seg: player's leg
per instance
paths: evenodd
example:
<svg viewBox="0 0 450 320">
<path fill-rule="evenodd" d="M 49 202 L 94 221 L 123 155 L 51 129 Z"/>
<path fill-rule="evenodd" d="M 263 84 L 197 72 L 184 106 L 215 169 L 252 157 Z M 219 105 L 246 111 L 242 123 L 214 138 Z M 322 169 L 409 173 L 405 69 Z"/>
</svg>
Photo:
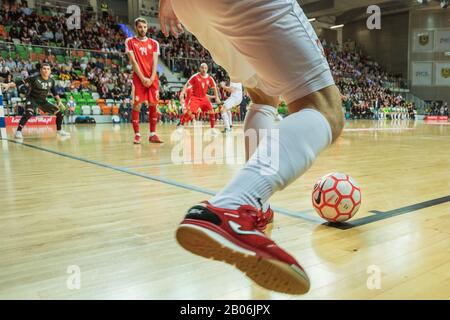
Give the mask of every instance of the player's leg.
<svg viewBox="0 0 450 320">
<path fill-rule="evenodd" d="M 23 129 L 30 118 L 34 115 L 34 111 L 37 106 L 34 101 L 30 99 L 26 101 L 25 106 L 25 110 L 19 122 L 18 126 L 16 130 L 15 137 L 17 139 L 23 139 L 22 129 Z"/>
<path fill-rule="evenodd" d="M 265 212 L 259 209 L 260 205 L 244 205 L 234 210 L 226 208 L 222 209 L 205 202 L 190 209 L 186 218 L 180 226 L 177 232 L 177 239 L 184 248 L 198 255 L 223 261 L 234 265 L 244 272 L 257 283 L 266 288 L 289 293 L 303 293 L 309 290 L 309 280 L 301 266 L 288 254 L 269 239 L 261 232 L 272 219 L 273 213 L 270 209 Z M 249 88 L 256 82 L 254 68 L 242 56 L 220 33 L 212 32 L 203 26 L 208 23 L 207 19 L 208 15 L 203 14 L 202 10 L 210 8 L 210 3 L 177 0 L 173 2 L 177 14 L 188 29 L 196 35 L 200 42 L 212 51 L 214 60 L 224 67 L 232 76 L 237 75 L 236 82 L 242 82 Z M 183 19 L 182 14 L 187 19 L 191 16 L 202 16 L 202 23 L 197 25 L 193 19 L 188 26 Z"/>
<path fill-rule="evenodd" d="M 216 115 L 213 107 L 208 98 L 204 99 L 201 106 L 202 110 L 205 114 L 205 115 L 208 114 L 209 116 L 210 125 L 211 129 L 214 129 L 215 125 L 215 119 Z"/>
<path fill-rule="evenodd" d="M 202 111 L 200 108 L 201 103 L 202 103 L 200 99 L 195 98 L 191 98 L 189 105 L 190 114 L 192 114 L 193 115 L 195 120 L 198 121 L 202 121 L 201 116 L 202 118 Z M 199 111 L 200 109 L 200 113 Z"/>
<path fill-rule="evenodd" d="M 64 115 L 62 111 L 55 105 L 47 101 L 38 101 L 37 103 L 40 110 L 46 113 L 55 115 L 56 117 L 56 126 L 57 134 L 60 136 L 70 136 L 70 134 L 62 129 L 62 127 L 64 119 Z"/>
<path fill-rule="evenodd" d="M 206 7 L 204 1 L 184 1 L 176 0 L 174 4 L 180 5 L 180 10 L 188 2 L 201 14 L 208 16 L 212 26 L 220 26 L 220 30 L 253 68 L 259 76 L 258 87 L 267 96 L 283 96 L 287 102 L 291 114 L 280 123 L 279 130 L 269 131 L 247 164 L 225 188 L 209 201 L 210 205 L 207 209 L 224 218 L 215 207 L 240 212 L 244 206 L 260 207 L 260 203 L 268 200 L 273 193 L 286 187 L 308 169 L 320 152 L 339 136 L 343 125 L 340 95 L 334 83 L 318 39 L 296 1 L 237 1 L 217 2 Z M 289 276 L 286 287 L 294 288 L 299 292 L 306 289 L 299 285 L 299 278 Z M 287 269 L 277 268 L 277 273 L 288 276 Z M 280 262 L 291 267 L 298 264 L 293 263 L 287 259 Z M 266 287 L 272 288 L 260 279 L 253 279 Z M 266 274 L 265 279 L 269 278 L 273 280 L 276 274 Z M 175 8 L 176 13 L 180 15 L 183 22 L 183 12 Z M 216 51 L 210 50 L 214 59 Z M 236 262 L 243 257 L 235 256 Z M 222 15 L 225 9 L 228 15 Z M 209 38 L 202 38 L 206 43 Z M 274 149 L 279 152 L 270 153 Z M 298 273 L 299 277 L 306 276 Z M 247 263 L 252 263 L 248 258 Z M 258 264 L 257 269 L 261 271 Z"/>
<path fill-rule="evenodd" d="M 56 128 L 58 136 L 70 136 L 70 133 L 67 132 L 62 129 L 63 119 L 64 121 L 64 115 L 62 111 L 55 105 L 47 101 L 40 101 L 39 103 L 38 101 L 39 107 L 39 109 L 46 113 L 50 114 L 54 114 L 56 117 Z"/>
<path fill-rule="evenodd" d="M 164 143 L 160 139 L 156 134 L 156 125 L 158 120 L 157 113 L 157 108 L 156 104 L 152 103 L 151 103 L 149 107 L 149 121 L 150 131 L 149 142 L 152 143 Z M 172 114 L 170 114 L 169 116 L 171 120 L 172 118 Z"/>
<path fill-rule="evenodd" d="M 279 102 L 279 97 L 275 97 L 267 95 L 261 90 L 254 88 L 246 88 L 251 98 L 252 102 L 247 109 L 244 121 L 245 143 L 245 150 L 246 162 L 252 156 L 262 137 L 267 131 L 273 129 L 275 125 L 276 115 L 276 107 Z"/>
<path fill-rule="evenodd" d="M 140 127 L 139 122 L 140 124 L 140 120 L 141 104 L 142 104 L 141 99 L 143 95 L 143 90 L 142 85 L 134 81 L 133 80 L 132 93 L 132 105 L 133 105 L 131 113 L 132 126 L 134 131 L 135 136 L 134 140 L 134 144 L 140 144 L 141 142 Z"/>
<path fill-rule="evenodd" d="M 233 102 L 230 96 L 224 103 L 222 107 L 221 114 L 224 124 L 224 133 L 231 131 L 230 125 L 231 119 L 230 115 L 229 114 L 229 110 L 233 107 L 232 104 Z"/>
<path fill-rule="evenodd" d="M 233 125 L 233 116 L 231 110 L 231 108 L 228 112 L 228 116 L 230 127 L 231 129 Z"/>
<path fill-rule="evenodd" d="M 152 143 L 164 143 L 160 139 L 156 134 L 157 116 L 157 106 L 159 102 L 159 93 L 158 89 L 153 87 L 148 88 L 148 92 L 149 112 L 149 121 L 150 133 L 149 142 Z M 170 112 L 169 116 L 171 121 L 173 115 Z"/>
</svg>

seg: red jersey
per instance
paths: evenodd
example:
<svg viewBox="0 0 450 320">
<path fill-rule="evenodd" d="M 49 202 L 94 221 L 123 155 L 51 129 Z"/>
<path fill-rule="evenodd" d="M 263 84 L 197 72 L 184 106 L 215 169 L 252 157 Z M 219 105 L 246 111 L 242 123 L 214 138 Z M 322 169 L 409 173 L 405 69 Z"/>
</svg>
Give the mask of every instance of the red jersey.
<svg viewBox="0 0 450 320">
<path fill-rule="evenodd" d="M 209 75 L 205 76 L 207 77 L 202 77 L 201 73 L 196 73 L 189 79 L 189 83 L 192 87 L 192 95 L 193 97 L 202 98 L 206 98 L 206 95 L 209 88 L 215 88 L 216 86 L 214 79 Z"/>
<path fill-rule="evenodd" d="M 185 100 L 187 104 L 192 96 L 193 92 L 193 90 L 191 86 L 190 85 L 186 90 L 185 95 Z"/>
<path fill-rule="evenodd" d="M 127 53 L 128 51 L 133 53 L 140 70 L 145 77 L 150 78 L 152 73 L 153 65 L 153 53 L 160 54 L 159 43 L 151 38 L 146 38 L 143 40 L 141 40 L 136 37 L 131 37 L 126 39 L 125 44 Z"/>
</svg>

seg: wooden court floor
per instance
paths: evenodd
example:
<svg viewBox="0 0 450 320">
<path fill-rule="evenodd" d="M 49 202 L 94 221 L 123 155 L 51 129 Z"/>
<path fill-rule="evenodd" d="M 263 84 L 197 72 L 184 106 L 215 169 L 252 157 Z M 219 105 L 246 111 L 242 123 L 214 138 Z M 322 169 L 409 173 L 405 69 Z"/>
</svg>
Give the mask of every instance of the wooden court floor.
<svg viewBox="0 0 450 320">
<path fill-rule="evenodd" d="M 450 299 L 450 125 L 418 122 L 390 122 L 354 121 L 346 124 L 345 132 L 335 145 L 324 151 L 309 171 L 285 190 L 276 194 L 271 201 L 277 212 L 272 233 L 273 239 L 297 258 L 307 271 L 312 281 L 311 291 L 303 296 L 290 296 L 267 291 L 250 282 L 243 274 L 228 265 L 203 259 L 192 255 L 179 247 L 174 238 L 175 229 L 189 207 L 216 192 L 231 178 L 242 165 L 239 126 L 235 130 L 235 136 L 208 141 L 208 136 L 197 146 L 207 154 L 212 141 L 224 146 L 225 152 L 216 154 L 215 161 L 175 164 L 177 146 L 193 135 L 193 128 L 187 128 L 183 134 L 174 132 L 174 125 L 160 125 L 160 136 L 166 143 L 162 145 L 149 145 L 146 140 L 141 146 L 132 145 L 132 130 L 130 125 L 113 126 L 109 124 L 66 126 L 73 136 L 68 140 L 57 139 L 53 128 L 29 127 L 24 130 L 24 144 L 0 140 L 0 299 L 311 299 Z M 324 224 L 312 209 L 310 201 L 311 189 L 318 178 L 334 170 L 353 175 L 362 187 L 362 207 L 349 224 L 339 228 Z M 13 130 L 9 127 L 8 132 L 11 138 Z"/>
</svg>

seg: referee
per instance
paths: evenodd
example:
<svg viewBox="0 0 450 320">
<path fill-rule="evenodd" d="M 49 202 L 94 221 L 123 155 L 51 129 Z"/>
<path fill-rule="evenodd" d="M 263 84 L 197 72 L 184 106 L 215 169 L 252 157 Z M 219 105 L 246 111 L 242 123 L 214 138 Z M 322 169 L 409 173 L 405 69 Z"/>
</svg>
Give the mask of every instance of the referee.
<svg viewBox="0 0 450 320">
<path fill-rule="evenodd" d="M 5 90 L 9 90 L 10 88 L 26 86 L 27 88 L 27 93 L 25 105 L 25 111 L 19 123 L 15 136 L 16 139 L 23 140 L 22 130 L 26 123 L 34 114 L 35 109 L 37 108 L 43 111 L 43 112 L 56 115 L 56 120 L 57 134 L 60 136 L 70 136 L 70 134 L 62 129 L 63 117 L 64 117 L 60 107 L 63 106 L 60 98 L 55 89 L 55 81 L 50 76 L 51 72 L 51 68 L 49 64 L 45 63 L 41 65 L 40 74 L 26 78 L 27 79 L 9 83 L 7 84 L 2 84 L 2 86 Z M 50 93 L 54 96 L 58 103 L 56 106 L 46 100 L 47 97 Z"/>
</svg>

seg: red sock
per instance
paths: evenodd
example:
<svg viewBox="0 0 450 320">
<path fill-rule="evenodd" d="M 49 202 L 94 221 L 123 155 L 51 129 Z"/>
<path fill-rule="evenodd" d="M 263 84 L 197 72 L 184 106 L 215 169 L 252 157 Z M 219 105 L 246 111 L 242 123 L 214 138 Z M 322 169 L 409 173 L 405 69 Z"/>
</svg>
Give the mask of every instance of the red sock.
<svg viewBox="0 0 450 320">
<path fill-rule="evenodd" d="M 180 125 L 184 125 L 186 117 L 186 114 L 185 114 L 181 116 L 180 119 Z"/>
<path fill-rule="evenodd" d="M 150 132 L 152 133 L 156 132 L 157 116 L 157 112 L 156 105 L 149 107 L 149 118 Z"/>
<path fill-rule="evenodd" d="M 213 113 L 209 115 L 211 128 L 214 128 L 215 122 L 215 114 Z"/>
<path fill-rule="evenodd" d="M 135 134 L 138 134 L 139 132 L 139 124 L 140 112 L 133 109 L 132 112 L 132 124 Z"/>
</svg>

